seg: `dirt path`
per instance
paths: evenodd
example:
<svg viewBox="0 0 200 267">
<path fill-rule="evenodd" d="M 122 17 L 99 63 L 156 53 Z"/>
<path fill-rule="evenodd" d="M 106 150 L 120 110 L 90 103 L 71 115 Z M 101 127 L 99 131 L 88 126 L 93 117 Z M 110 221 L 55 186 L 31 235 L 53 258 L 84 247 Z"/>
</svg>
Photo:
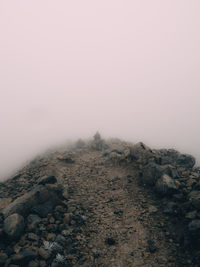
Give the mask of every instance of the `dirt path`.
<svg viewBox="0 0 200 267">
<path fill-rule="evenodd" d="M 160 213 L 155 200 L 138 186 L 134 166 L 124 167 L 105 162 L 101 152 L 83 150 L 81 153 L 75 153 L 75 163 L 71 164 L 67 164 L 59 161 L 53 166 L 57 176 L 63 184 L 67 185 L 70 193 L 69 204 L 71 211 L 80 205 L 85 211 L 87 222 L 85 226 L 81 226 L 80 234 L 77 232 L 77 239 L 81 247 L 81 256 L 74 266 L 115 266 L 124 267 L 129 266 L 133 267 L 162 266 L 190 266 L 188 262 L 184 264 L 179 252 L 179 245 L 172 240 L 166 224 Z"/>
</svg>

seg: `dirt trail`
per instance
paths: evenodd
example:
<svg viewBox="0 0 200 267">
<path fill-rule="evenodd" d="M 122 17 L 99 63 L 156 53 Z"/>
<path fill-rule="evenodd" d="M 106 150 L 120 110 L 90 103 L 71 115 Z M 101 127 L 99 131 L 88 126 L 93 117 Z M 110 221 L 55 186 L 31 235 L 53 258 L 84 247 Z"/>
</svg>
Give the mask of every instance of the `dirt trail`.
<svg viewBox="0 0 200 267">
<path fill-rule="evenodd" d="M 85 226 L 81 226 L 80 234 L 77 233 L 77 239 L 81 247 L 81 256 L 74 266 L 115 266 L 124 267 L 129 266 L 133 267 L 162 266 L 190 266 L 181 256 L 179 249 L 179 245 L 172 240 L 168 231 L 168 226 L 160 212 L 156 201 L 141 188 L 138 185 L 136 177 L 137 173 L 134 168 L 134 164 L 127 166 L 119 166 L 105 161 L 101 152 L 95 151 L 82 150 L 74 154 L 75 163 L 69 164 L 59 161 L 52 165 L 54 171 L 61 182 L 69 187 L 69 206 L 71 211 L 80 205 L 85 211 L 85 215 L 87 219 Z"/>
</svg>

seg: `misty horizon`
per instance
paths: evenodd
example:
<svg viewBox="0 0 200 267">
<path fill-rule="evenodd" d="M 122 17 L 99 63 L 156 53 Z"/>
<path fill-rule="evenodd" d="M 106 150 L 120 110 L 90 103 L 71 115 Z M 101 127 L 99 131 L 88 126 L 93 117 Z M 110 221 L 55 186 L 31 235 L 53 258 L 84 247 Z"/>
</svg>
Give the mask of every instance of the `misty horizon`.
<svg viewBox="0 0 200 267">
<path fill-rule="evenodd" d="M 96 2 L 91 0 L 71 2 L 61 1 L 57 2 L 50 0 L 26 2 L 28 1 L 0 1 L 0 30 L 1 34 L 0 51 L 0 120 L 1 127 L 0 150 L 0 180 L 4 179 L 23 165 L 27 161 L 51 147 L 63 143 L 68 139 L 91 138 L 98 129 L 103 138 L 116 137 L 135 143 L 141 141 L 153 148 L 174 148 L 183 153 L 189 153 L 196 157 L 198 165 L 200 161 L 199 138 L 200 134 L 199 119 L 200 107 L 199 103 L 200 91 L 200 78 L 199 74 L 200 64 L 200 37 L 199 32 L 200 20 L 199 13 L 200 3 L 196 0 L 191 2 L 180 0 L 162 2 L 158 0 L 146 1 L 129 1 L 116 0 Z"/>
</svg>

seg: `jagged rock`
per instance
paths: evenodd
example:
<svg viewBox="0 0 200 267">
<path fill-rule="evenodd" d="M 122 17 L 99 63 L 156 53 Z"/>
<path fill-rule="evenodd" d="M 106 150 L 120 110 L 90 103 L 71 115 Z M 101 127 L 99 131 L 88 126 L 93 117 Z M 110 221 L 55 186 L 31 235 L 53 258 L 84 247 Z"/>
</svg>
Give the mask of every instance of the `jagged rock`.
<svg viewBox="0 0 200 267">
<path fill-rule="evenodd" d="M 27 266 L 28 263 L 37 257 L 37 253 L 35 251 L 29 250 L 24 250 L 20 252 L 21 253 L 16 254 L 11 257 L 11 263 L 16 264 L 22 266 Z"/>
<path fill-rule="evenodd" d="M 44 185 L 47 184 L 53 184 L 57 183 L 57 180 L 55 176 L 44 176 L 40 178 L 38 182 L 38 184 Z"/>
<path fill-rule="evenodd" d="M 163 196 L 168 195 L 170 195 L 176 192 L 177 192 L 178 188 L 174 181 L 171 177 L 166 174 L 165 174 L 159 179 L 158 179 L 155 186 L 156 190 L 159 194 Z"/>
<path fill-rule="evenodd" d="M 176 164 L 184 167 L 187 168 L 193 168 L 195 164 L 195 158 L 192 156 L 188 154 L 181 154 L 179 155 L 178 155 L 176 163 L 178 163 Z"/>
<path fill-rule="evenodd" d="M 135 146 L 130 147 L 130 154 L 133 160 L 134 159 L 138 161 L 143 164 L 147 164 L 152 158 L 153 161 L 154 155 L 151 149 L 143 143 L 141 142 L 138 143 L 134 145 Z"/>
<path fill-rule="evenodd" d="M 24 218 L 20 215 L 16 213 L 7 217 L 4 222 L 4 226 L 3 227 L 4 231 L 11 240 L 16 240 L 23 234 L 24 230 Z"/>
<path fill-rule="evenodd" d="M 194 207 L 199 210 L 200 210 L 200 191 L 193 191 L 189 193 L 189 200 L 193 207 Z"/>
<path fill-rule="evenodd" d="M 46 185 L 48 186 L 38 185 L 32 190 L 21 197 L 18 198 L 13 202 L 6 208 L 3 211 L 4 216 L 7 217 L 12 214 L 15 213 L 21 214 L 21 215 L 26 217 L 29 214 L 33 207 L 44 203 L 50 199 L 51 199 L 52 202 L 54 206 L 61 201 L 58 196 L 58 194 L 60 189 L 59 186 L 55 185 L 48 185 L 50 184 Z"/>
</svg>

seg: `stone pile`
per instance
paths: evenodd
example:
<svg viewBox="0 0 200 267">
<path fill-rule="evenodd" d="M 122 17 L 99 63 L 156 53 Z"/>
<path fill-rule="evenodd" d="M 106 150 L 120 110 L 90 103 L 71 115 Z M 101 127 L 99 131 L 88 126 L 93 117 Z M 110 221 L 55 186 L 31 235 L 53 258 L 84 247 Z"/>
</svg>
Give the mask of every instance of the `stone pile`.
<svg viewBox="0 0 200 267">
<path fill-rule="evenodd" d="M 0 218 L 0 266 L 8 266 L 12 267 L 23 266 L 35 267 L 40 266 L 72 266 L 71 262 L 73 258 L 73 254 L 77 252 L 77 240 L 74 240 L 74 235 L 73 230 L 75 231 L 76 227 L 85 223 L 84 213 L 76 210 L 76 215 L 69 211 L 67 201 L 68 192 L 66 188 L 56 182 L 57 180 L 55 176 L 45 176 L 38 179 L 38 181 L 30 191 L 12 201 L 4 199 L 0 204 L 1 211 Z"/>
<path fill-rule="evenodd" d="M 182 238 L 184 246 L 195 246 L 197 249 L 200 244 L 200 172 L 199 168 L 194 167 L 195 165 L 195 159 L 193 156 L 186 154 L 182 154 L 173 149 L 152 150 L 140 143 L 135 145 L 131 151 L 132 153 L 133 162 L 137 164 L 139 172 L 139 182 L 145 186 L 153 190 L 163 204 L 163 211 L 166 215 L 174 217 L 175 216 L 179 218 L 180 224 L 183 228 L 184 235 Z"/>
</svg>

